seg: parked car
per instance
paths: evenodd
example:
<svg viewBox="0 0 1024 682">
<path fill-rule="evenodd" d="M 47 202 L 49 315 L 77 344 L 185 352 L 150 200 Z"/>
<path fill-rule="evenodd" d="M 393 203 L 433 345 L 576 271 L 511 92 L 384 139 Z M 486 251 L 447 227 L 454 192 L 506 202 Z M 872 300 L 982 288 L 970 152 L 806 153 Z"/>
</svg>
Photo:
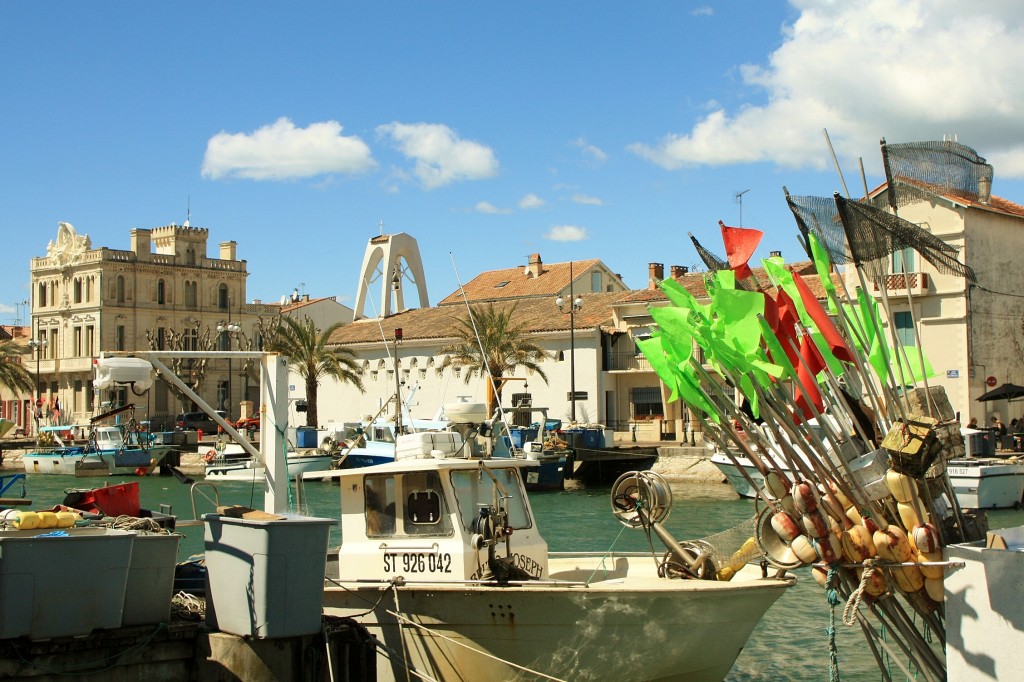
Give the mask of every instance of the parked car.
<svg viewBox="0 0 1024 682">
<path fill-rule="evenodd" d="M 239 430 L 244 430 L 257 431 L 260 427 L 260 415 L 257 414 L 247 418 L 239 419 L 235 424 L 235 428 Z"/>
<path fill-rule="evenodd" d="M 179 430 L 201 430 L 206 433 L 216 433 L 219 425 L 215 422 L 213 418 L 204 412 L 198 411 L 179 414 L 176 421 L 176 428 Z M 221 417 L 227 420 L 227 413 L 221 409 L 215 412 Z"/>
</svg>

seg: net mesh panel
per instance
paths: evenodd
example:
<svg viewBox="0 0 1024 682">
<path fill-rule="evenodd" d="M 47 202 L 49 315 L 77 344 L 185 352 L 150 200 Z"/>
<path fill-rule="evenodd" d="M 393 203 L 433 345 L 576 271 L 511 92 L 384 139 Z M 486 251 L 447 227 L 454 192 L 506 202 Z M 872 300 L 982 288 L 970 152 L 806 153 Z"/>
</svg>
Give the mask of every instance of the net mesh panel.
<svg viewBox="0 0 1024 682">
<path fill-rule="evenodd" d="M 964 277 L 973 282 L 977 280 L 973 270 L 957 260 L 958 247 L 947 243 L 917 225 L 865 203 L 849 200 L 837 195 L 834 200 L 843 222 L 852 259 L 857 264 L 872 262 L 876 263 L 885 262 L 896 251 L 908 248 L 915 250 L 941 273 Z"/>
<path fill-rule="evenodd" d="M 802 196 L 787 196 L 787 202 L 802 234 L 813 232 L 828 253 L 833 264 L 842 265 L 852 261 L 846 242 L 846 238 L 834 199 L 830 197 Z"/>
<path fill-rule="evenodd" d="M 938 195 L 952 195 L 986 203 L 990 198 L 993 168 L 971 148 L 953 141 L 932 141 L 908 143 L 883 144 L 883 158 L 887 158 L 887 168 L 891 191 L 897 208 Z"/>
<path fill-rule="evenodd" d="M 757 517 L 753 517 L 741 523 L 724 531 L 704 537 L 694 542 L 703 546 L 718 570 L 730 564 L 742 564 L 761 559 L 763 554 L 757 542 L 748 542 L 756 537 Z"/>
</svg>

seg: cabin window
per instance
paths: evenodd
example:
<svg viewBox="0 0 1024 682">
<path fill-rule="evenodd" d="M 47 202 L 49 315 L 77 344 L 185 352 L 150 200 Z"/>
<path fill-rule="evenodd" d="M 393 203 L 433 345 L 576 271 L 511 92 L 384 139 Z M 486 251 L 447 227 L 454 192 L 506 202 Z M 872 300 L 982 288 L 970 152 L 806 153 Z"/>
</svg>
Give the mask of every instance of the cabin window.
<svg viewBox="0 0 1024 682">
<path fill-rule="evenodd" d="M 382 537 L 393 536 L 395 532 L 395 479 L 391 476 L 374 475 L 365 477 L 364 492 L 364 501 L 367 537 Z"/>
<path fill-rule="evenodd" d="M 452 484 L 458 505 L 460 518 L 465 530 L 471 532 L 483 506 L 495 508 L 500 500 L 507 507 L 511 527 L 517 529 L 531 528 L 532 523 L 524 501 L 525 495 L 517 469 L 512 468 L 492 468 L 493 480 L 484 469 L 453 471 L 451 475 Z M 494 479 L 504 488 L 504 494 L 499 490 Z"/>
<path fill-rule="evenodd" d="M 435 470 L 405 474 L 402 478 L 402 487 L 404 495 L 403 529 L 406 535 L 451 535 L 451 529 L 439 476 Z"/>
</svg>

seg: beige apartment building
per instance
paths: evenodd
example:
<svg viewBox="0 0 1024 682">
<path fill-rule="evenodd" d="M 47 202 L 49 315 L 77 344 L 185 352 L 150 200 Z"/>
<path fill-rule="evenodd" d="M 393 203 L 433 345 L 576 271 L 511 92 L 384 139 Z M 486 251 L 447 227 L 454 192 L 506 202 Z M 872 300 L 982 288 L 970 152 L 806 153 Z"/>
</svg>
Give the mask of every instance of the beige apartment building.
<svg viewBox="0 0 1024 682">
<path fill-rule="evenodd" d="M 154 428 L 161 428 L 178 413 L 194 408 L 175 397 L 161 381 L 143 396 L 130 395 L 127 389 L 116 395 L 97 395 L 93 390 L 94 362 L 102 351 L 252 349 L 258 342 L 260 319 L 277 317 L 282 306 L 246 302 L 247 263 L 237 258 L 237 242 L 221 241 L 216 258 L 208 255 L 209 229 L 174 224 L 152 229 L 131 229 L 129 250 L 93 247 L 89 235 L 79 235 L 71 224 L 60 222 L 56 238 L 48 243 L 46 255 L 31 260 L 31 359 L 25 358 L 37 378 L 38 402 L 45 416 L 58 410 L 60 423 L 81 423 L 111 407 L 135 402 L 137 419 L 154 419 Z M 180 367 L 185 381 L 194 384 L 200 397 L 237 418 L 241 401 L 257 399 L 259 387 L 239 361 L 184 361 Z"/>
</svg>

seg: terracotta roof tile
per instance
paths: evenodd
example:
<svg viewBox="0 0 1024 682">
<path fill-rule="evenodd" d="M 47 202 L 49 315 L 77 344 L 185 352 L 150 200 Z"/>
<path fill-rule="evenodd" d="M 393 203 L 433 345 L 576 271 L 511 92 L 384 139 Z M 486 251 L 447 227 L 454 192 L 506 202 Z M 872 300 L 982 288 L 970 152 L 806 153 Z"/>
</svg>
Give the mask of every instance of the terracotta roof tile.
<svg viewBox="0 0 1024 682">
<path fill-rule="evenodd" d="M 534 297 L 552 297 L 568 286 L 570 263 L 543 263 L 540 276 L 532 277 L 525 275 L 525 266 L 490 271 L 482 273 L 463 286 L 467 298 L 471 301 L 493 301 Z M 601 263 L 599 259 L 572 261 L 574 281 L 579 281 L 589 269 Z M 437 306 L 443 306 L 463 303 L 463 292 L 459 289 L 441 300 Z"/>
</svg>

